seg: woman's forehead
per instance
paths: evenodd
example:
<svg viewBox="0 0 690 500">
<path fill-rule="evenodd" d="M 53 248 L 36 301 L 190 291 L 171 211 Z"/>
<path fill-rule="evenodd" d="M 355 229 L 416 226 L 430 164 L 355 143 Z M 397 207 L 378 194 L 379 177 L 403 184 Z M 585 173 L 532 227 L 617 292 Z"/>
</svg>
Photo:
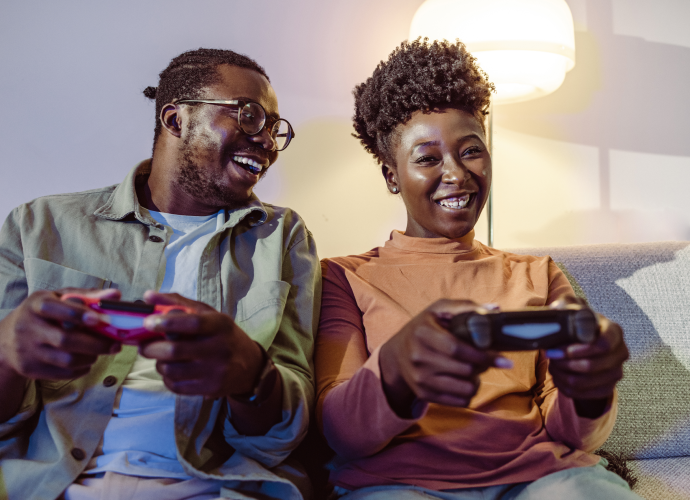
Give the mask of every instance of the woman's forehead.
<svg viewBox="0 0 690 500">
<path fill-rule="evenodd" d="M 416 111 L 408 121 L 399 127 L 399 146 L 405 150 L 426 146 L 440 145 L 448 141 L 455 142 L 458 138 L 475 135 L 484 141 L 484 135 L 481 125 L 475 116 L 465 111 L 452 108 L 446 108 L 428 112 Z"/>
</svg>

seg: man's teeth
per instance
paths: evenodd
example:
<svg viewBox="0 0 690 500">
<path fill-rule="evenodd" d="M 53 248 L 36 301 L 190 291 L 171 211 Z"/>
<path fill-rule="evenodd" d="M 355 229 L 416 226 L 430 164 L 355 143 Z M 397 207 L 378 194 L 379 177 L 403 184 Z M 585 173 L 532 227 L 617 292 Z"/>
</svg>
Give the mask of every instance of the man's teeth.
<svg viewBox="0 0 690 500">
<path fill-rule="evenodd" d="M 470 198 L 469 194 L 459 197 L 455 197 L 443 199 L 436 202 L 440 205 L 445 207 L 457 209 L 464 208 L 467 204 Z"/>
<path fill-rule="evenodd" d="M 261 172 L 264 166 L 251 159 L 241 156 L 234 156 L 233 159 L 236 163 L 244 164 L 248 166 L 250 171 L 256 174 Z"/>
</svg>

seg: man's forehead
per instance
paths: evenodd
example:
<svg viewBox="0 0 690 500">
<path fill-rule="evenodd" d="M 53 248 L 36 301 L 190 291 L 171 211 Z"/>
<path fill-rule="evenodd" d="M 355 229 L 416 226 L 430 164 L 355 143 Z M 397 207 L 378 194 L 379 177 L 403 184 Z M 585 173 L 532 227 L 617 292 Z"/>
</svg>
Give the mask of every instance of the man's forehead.
<svg viewBox="0 0 690 500">
<path fill-rule="evenodd" d="M 278 104 L 276 95 L 272 87 L 266 78 L 258 72 L 250 69 L 224 64 L 218 67 L 217 70 L 221 78 L 215 83 L 208 87 L 208 92 L 214 94 L 207 96 L 208 98 L 227 99 L 243 98 L 252 100 L 261 104 L 269 115 L 278 115 Z"/>
</svg>

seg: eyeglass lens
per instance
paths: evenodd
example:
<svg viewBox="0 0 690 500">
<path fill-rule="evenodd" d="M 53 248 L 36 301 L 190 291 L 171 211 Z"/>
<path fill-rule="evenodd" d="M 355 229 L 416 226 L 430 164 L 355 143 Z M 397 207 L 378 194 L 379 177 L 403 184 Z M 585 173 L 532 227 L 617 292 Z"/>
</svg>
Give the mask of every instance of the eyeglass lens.
<svg viewBox="0 0 690 500">
<path fill-rule="evenodd" d="M 291 139 L 292 134 L 289 126 L 288 122 L 280 118 L 272 127 L 271 134 L 273 138 L 276 145 L 276 150 L 280 151 L 286 148 Z"/>
<path fill-rule="evenodd" d="M 258 103 L 250 102 L 242 107 L 239 118 L 240 126 L 244 132 L 250 135 L 258 134 L 262 129 L 266 121 L 266 117 L 264 109 Z M 271 135 L 275 143 L 276 150 L 280 151 L 286 148 L 292 137 L 292 133 L 287 120 L 279 119 L 271 127 Z"/>
<path fill-rule="evenodd" d="M 242 130 L 249 135 L 257 134 L 264 126 L 266 119 L 265 113 L 262 107 L 258 104 L 253 102 L 249 102 L 242 107 L 239 120 Z"/>
</svg>

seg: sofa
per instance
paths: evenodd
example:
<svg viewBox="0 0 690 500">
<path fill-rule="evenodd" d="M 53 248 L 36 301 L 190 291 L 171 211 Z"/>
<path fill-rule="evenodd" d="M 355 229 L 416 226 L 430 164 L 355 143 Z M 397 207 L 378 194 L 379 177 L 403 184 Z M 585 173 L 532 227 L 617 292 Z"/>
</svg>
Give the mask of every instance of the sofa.
<svg viewBox="0 0 690 500">
<path fill-rule="evenodd" d="M 633 491 L 647 500 L 663 500 L 690 499 L 690 242 L 649 243 L 596 245 L 550 248 L 517 249 L 515 253 L 537 255 L 550 255 L 566 273 L 577 293 L 586 298 L 592 308 L 621 324 L 631 357 L 624 367 L 624 378 L 619 384 L 619 413 L 613 432 L 601 449 L 628 459 L 628 466 L 638 479 Z"/>
</svg>

